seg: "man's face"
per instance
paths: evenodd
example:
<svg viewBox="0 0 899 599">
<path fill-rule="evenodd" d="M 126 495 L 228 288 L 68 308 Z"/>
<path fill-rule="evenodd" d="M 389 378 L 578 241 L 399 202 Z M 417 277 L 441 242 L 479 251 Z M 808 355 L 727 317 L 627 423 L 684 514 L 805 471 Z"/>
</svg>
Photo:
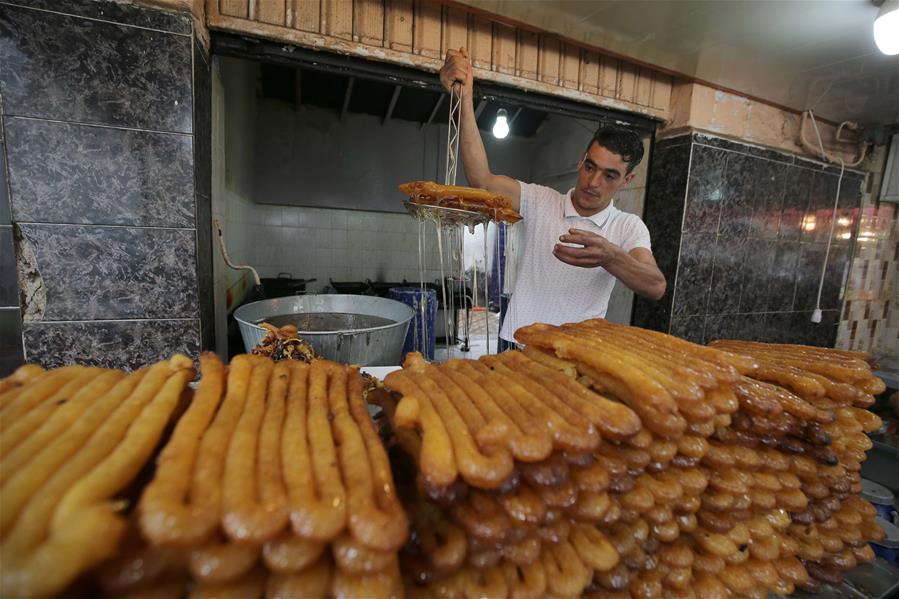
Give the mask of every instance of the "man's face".
<svg viewBox="0 0 899 599">
<path fill-rule="evenodd" d="M 582 216 L 590 216 L 599 212 L 607 207 L 614 194 L 633 179 L 634 173 L 626 174 L 627 164 L 619 154 L 614 153 L 594 142 L 590 146 L 583 158 L 578 169 L 578 178 L 572 198 L 572 202 L 577 212 Z"/>
</svg>

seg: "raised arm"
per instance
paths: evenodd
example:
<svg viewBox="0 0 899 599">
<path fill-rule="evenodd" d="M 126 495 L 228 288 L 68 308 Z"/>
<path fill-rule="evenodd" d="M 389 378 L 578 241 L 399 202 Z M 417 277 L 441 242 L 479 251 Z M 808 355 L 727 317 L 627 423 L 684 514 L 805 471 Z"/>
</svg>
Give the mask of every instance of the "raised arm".
<svg viewBox="0 0 899 599">
<path fill-rule="evenodd" d="M 473 105 L 473 77 L 471 63 L 464 49 L 448 51 L 445 63 L 440 72 L 440 79 L 445 88 L 450 92 L 455 81 L 461 84 L 462 97 L 461 101 L 460 146 L 463 165 L 466 177 L 471 185 L 508 196 L 512 201 L 512 207 L 518 212 L 520 205 L 520 185 L 518 181 L 507 176 L 493 174 L 490 170 L 485 149 L 478 128 Z"/>
</svg>

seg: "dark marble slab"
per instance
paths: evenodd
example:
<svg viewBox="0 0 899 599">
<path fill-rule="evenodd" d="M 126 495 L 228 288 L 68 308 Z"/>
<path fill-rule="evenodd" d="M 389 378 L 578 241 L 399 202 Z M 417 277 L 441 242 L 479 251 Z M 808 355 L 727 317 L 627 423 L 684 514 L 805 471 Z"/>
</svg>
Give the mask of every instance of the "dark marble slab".
<svg viewBox="0 0 899 599">
<path fill-rule="evenodd" d="M 6 117 L 12 211 L 17 222 L 75 223 L 175 227 L 194 227 L 193 149 L 191 136 Z"/>
<path fill-rule="evenodd" d="M 708 342 L 719 339 L 732 339 L 736 337 L 737 328 L 736 327 L 736 319 L 734 314 L 707 314 L 704 318 L 704 333 L 705 341 Z"/>
<path fill-rule="evenodd" d="M 797 270 L 796 285 L 796 293 L 794 305 L 794 310 L 813 310 L 815 306 L 822 269 L 825 257 L 825 245 L 817 243 L 800 243 L 800 253 Z"/>
<path fill-rule="evenodd" d="M 37 362 L 46 367 L 56 367 L 66 364 L 76 363 L 133 370 L 180 352 L 195 358 L 199 353 L 199 323 L 197 319 L 177 320 L 95 321 L 55 323 L 24 323 L 24 344 L 29 361 Z"/>
<path fill-rule="evenodd" d="M 762 312 L 754 312 L 734 315 L 734 339 L 753 341 L 760 341 L 766 332 L 765 327 L 766 314 Z"/>
<path fill-rule="evenodd" d="M 670 334 L 687 340 L 695 343 L 706 344 L 706 338 L 704 334 L 704 330 L 706 315 L 680 315 L 672 318 L 670 330 Z"/>
<path fill-rule="evenodd" d="M 206 197 L 211 197 L 211 165 L 212 161 L 211 126 L 212 101 L 211 78 L 211 69 L 204 50 L 195 39 L 194 48 L 194 79 L 193 83 L 194 101 L 194 173 L 195 189 L 197 194 Z"/>
<path fill-rule="evenodd" d="M 715 255 L 716 237 L 714 233 L 684 233 L 682 241 L 682 245 L 676 280 L 676 285 L 672 309 L 672 316 L 706 314 L 709 310 L 709 294 Z"/>
<path fill-rule="evenodd" d="M 769 270 L 769 278 L 766 307 L 769 312 L 792 310 L 795 295 L 796 277 L 800 253 L 799 243 L 794 241 L 779 241 L 773 243 L 774 247 L 773 261 Z"/>
<path fill-rule="evenodd" d="M 0 225 L 0 307 L 14 307 L 18 308 L 19 304 L 15 258 L 13 239 L 13 230 L 11 225 Z"/>
<path fill-rule="evenodd" d="M 769 291 L 773 281 L 772 272 L 772 266 L 775 262 L 777 246 L 768 239 L 749 238 L 746 242 L 745 251 L 745 266 L 740 303 L 740 311 L 749 313 L 767 311 L 769 302 Z"/>
<path fill-rule="evenodd" d="M 12 6 L 5 4 L 0 13 L 0 87 L 3 91 L 5 113 L 11 115 L 189 133 L 192 125 L 191 71 L 192 67 L 191 37 Z"/>
<path fill-rule="evenodd" d="M 6 225 L 11 224 L 11 215 L 9 199 L 9 192 L 6 163 L 6 154 L 5 141 L 3 133 L 3 119 L 0 115 L 0 225 Z"/>
<path fill-rule="evenodd" d="M 196 238 L 194 229 L 166 229 L 29 224 L 21 226 L 24 239 L 34 253 L 39 274 L 46 293 L 46 305 L 35 321 L 147 318 L 194 318 L 198 316 L 197 299 Z"/>
<path fill-rule="evenodd" d="M 718 227 L 719 234 L 730 236 L 744 236 L 748 234 L 754 210 L 756 172 L 763 161 L 740 153 L 729 153 L 726 160 L 724 193 L 721 205 L 721 215 Z"/>
<path fill-rule="evenodd" d="M 753 160 L 753 164 L 758 167 L 755 171 L 752 179 L 753 207 L 753 212 L 748 231 L 749 236 L 775 240 L 778 236 L 783 207 L 787 166 L 781 163 L 763 160 Z"/>
<path fill-rule="evenodd" d="M 816 172 L 814 174 L 809 201 L 807 217 L 815 227 L 803 228 L 801 240 L 809 242 L 826 242 L 830 235 L 837 190 L 837 177 L 826 173 Z"/>
<path fill-rule="evenodd" d="M 695 133 L 693 138 L 696 143 L 729 150 L 749 155 L 784 164 L 792 164 L 794 161 L 794 156 L 790 154 L 770 149 L 746 144 L 733 140 L 718 137 L 702 133 Z"/>
<path fill-rule="evenodd" d="M 796 167 L 788 167 L 786 173 L 784 196 L 779 235 L 780 239 L 791 240 L 799 240 L 801 235 L 803 220 L 807 213 L 814 173 L 810 170 Z"/>
<path fill-rule="evenodd" d="M 852 238 L 856 230 L 862 198 L 862 186 L 863 180 L 853 176 L 844 176 L 840 189 L 840 198 L 838 203 L 837 220 L 834 230 L 834 240 L 849 242 Z"/>
<path fill-rule="evenodd" d="M 186 14 L 154 9 L 120 2 L 103 0 L 4 0 L 3 4 L 9 4 L 64 13 L 70 15 L 78 16 L 147 28 L 182 34 L 190 34 L 192 30 L 191 18 Z"/>
<path fill-rule="evenodd" d="M 742 293 L 747 258 L 746 253 L 748 239 L 744 237 L 731 237 L 719 236 L 714 246 L 714 250 L 709 302 L 707 311 L 711 314 L 730 314 L 740 312 L 740 300 Z"/>
<path fill-rule="evenodd" d="M 725 189 L 725 166 L 728 153 L 722 150 L 705 146 L 693 145 L 690 166 L 689 181 L 682 229 L 686 232 L 713 232 L 717 231 Z"/>
<path fill-rule="evenodd" d="M 10 374 L 18 367 L 24 363 L 22 335 L 22 322 L 20 310 L 16 308 L 0 308 L 0 379 Z"/>
</svg>

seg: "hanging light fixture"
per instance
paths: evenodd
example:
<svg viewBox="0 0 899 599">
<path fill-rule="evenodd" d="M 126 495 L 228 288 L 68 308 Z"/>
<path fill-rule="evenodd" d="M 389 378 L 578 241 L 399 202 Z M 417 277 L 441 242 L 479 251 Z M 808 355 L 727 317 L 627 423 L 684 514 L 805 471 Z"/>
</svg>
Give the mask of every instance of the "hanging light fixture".
<svg viewBox="0 0 899 599">
<path fill-rule="evenodd" d="M 873 34 L 875 42 L 878 48 L 883 54 L 890 55 L 895 55 L 899 54 L 899 0 L 885 0 L 880 4 L 880 8 L 874 21 L 873 30 Z"/>
<path fill-rule="evenodd" d="M 510 129 L 508 121 L 508 112 L 504 109 L 499 109 L 497 113 L 496 120 L 492 129 L 493 135 L 498 139 L 504 139 L 509 133 Z"/>
</svg>

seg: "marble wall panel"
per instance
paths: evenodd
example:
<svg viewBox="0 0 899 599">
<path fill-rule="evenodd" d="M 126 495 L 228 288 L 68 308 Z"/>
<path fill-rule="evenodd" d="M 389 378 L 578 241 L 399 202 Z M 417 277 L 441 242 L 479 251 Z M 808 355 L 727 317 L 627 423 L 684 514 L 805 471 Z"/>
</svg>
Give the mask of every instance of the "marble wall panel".
<svg viewBox="0 0 899 599">
<path fill-rule="evenodd" d="M 11 224 L 11 215 L 9 199 L 9 190 L 8 186 L 6 162 L 5 140 L 3 130 L 3 119 L 0 115 L 0 226 Z"/>
<path fill-rule="evenodd" d="M 689 180 L 682 228 L 686 232 L 716 232 L 719 224 L 722 200 L 724 199 L 726 151 L 702 145 L 694 145 L 690 162 Z"/>
<path fill-rule="evenodd" d="M 68 320 L 154 318 L 197 318 L 197 280 L 195 231 L 191 229 L 165 229 L 28 224 L 21 225 L 22 241 L 34 253 L 37 269 L 46 293 L 46 305 L 40 308 L 36 320 Z"/>
<path fill-rule="evenodd" d="M 745 269 L 740 300 L 740 312 L 766 312 L 769 300 L 769 292 L 776 279 L 772 274 L 771 268 L 775 261 L 777 247 L 769 239 L 748 238 L 746 242 L 745 251 Z"/>
<path fill-rule="evenodd" d="M 795 294 L 797 268 L 799 263 L 800 249 L 799 243 L 794 241 L 779 241 L 774 243 L 775 248 L 773 261 L 770 266 L 770 278 L 766 308 L 768 312 L 785 311 L 792 311 Z"/>
<path fill-rule="evenodd" d="M 94 365 L 132 370 L 177 353 L 195 356 L 200 352 L 199 331 L 199 321 L 195 319 L 171 320 L 151 320 L 88 321 L 78 322 L 50 323 L 24 323 L 24 338 L 27 349 L 27 360 L 41 364 L 45 367 L 54 367 L 74 363 Z"/>
<path fill-rule="evenodd" d="M 769 160 L 756 160 L 751 186 L 754 194 L 754 207 L 748 233 L 750 236 L 766 239 L 774 239 L 778 237 L 783 206 L 787 165 Z"/>
<path fill-rule="evenodd" d="M 718 229 L 718 234 L 731 237 L 744 236 L 748 234 L 754 210 L 755 188 L 755 181 L 761 159 L 738 153 L 730 152 L 726 158 L 724 190 L 721 205 L 721 214 Z"/>
<path fill-rule="evenodd" d="M 740 312 L 740 300 L 743 288 L 744 276 L 747 270 L 748 260 L 756 258 L 747 256 L 747 238 L 739 236 L 726 236 L 720 235 L 713 247 L 712 270 L 708 308 L 709 313 L 724 314 L 730 314 Z"/>
<path fill-rule="evenodd" d="M 669 332 L 697 342 L 706 342 L 720 337 L 764 341 L 804 343 L 827 346 L 834 345 L 849 257 L 849 245 L 859 212 L 861 173 L 846 171 L 840 191 L 839 211 L 835 221 L 831 218 L 839 169 L 726 139 L 697 133 L 679 138 L 691 140 L 692 157 L 688 167 L 689 188 L 685 200 L 681 243 L 676 253 L 677 277 L 671 310 L 636 310 L 634 315 L 649 314 L 659 323 L 669 316 Z M 811 323 L 831 223 L 835 232 L 828 260 L 821 302 L 823 322 Z M 656 159 L 648 179 L 653 182 L 659 163 Z M 648 225 L 653 219 L 652 206 L 648 203 L 646 217 Z M 666 157 L 662 151 L 653 158 Z"/>
<path fill-rule="evenodd" d="M 716 241 L 714 233 L 684 233 L 682 239 L 680 257 L 677 274 L 672 315 L 689 315 L 704 314 L 708 312 L 710 286 L 714 262 Z"/>
<path fill-rule="evenodd" d="M 3 4 L 8 4 L 41 9 L 100 20 L 181 34 L 191 34 L 191 21 L 189 16 L 171 12 L 155 10 L 134 4 L 127 4 L 120 2 L 105 2 L 94 0 L 4 0 Z"/>
<path fill-rule="evenodd" d="M 5 114 L 11 115 L 189 133 L 192 125 L 191 62 L 192 37 L 4 4 L 0 19 L 0 86 L 3 90 Z"/>
<path fill-rule="evenodd" d="M 637 296 L 634 301 L 632 321 L 640 326 L 668 332 L 681 241 L 683 214 L 691 147 L 689 135 L 659 141 L 654 146 L 645 199 L 644 220 L 650 232 L 654 257 L 667 282 L 666 292 L 660 301 L 653 301 Z"/>
<path fill-rule="evenodd" d="M 813 172 L 805 168 L 793 167 L 788 167 L 786 174 L 783 208 L 780 223 L 779 238 L 786 240 L 800 240 L 802 228 L 808 207 L 813 179 Z"/>
<path fill-rule="evenodd" d="M 0 307 L 19 307 L 15 258 L 13 240 L 13 230 L 11 226 L 7 225 L 0 225 Z"/>
<path fill-rule="evenodd" d="M 191 135 L 161 133 L 6 117 L 10 183 L 14 219 L 18 222 L 97 224 L 173 227 L 194 227 L 193 147 Z"/>
<path fill-rule="evenodd" d="M 0 308 L 0 377 L 4 377 L 11 373 L 24 362 L 22 336 L 22 320 L 19 308 Z"/>
</svg>

